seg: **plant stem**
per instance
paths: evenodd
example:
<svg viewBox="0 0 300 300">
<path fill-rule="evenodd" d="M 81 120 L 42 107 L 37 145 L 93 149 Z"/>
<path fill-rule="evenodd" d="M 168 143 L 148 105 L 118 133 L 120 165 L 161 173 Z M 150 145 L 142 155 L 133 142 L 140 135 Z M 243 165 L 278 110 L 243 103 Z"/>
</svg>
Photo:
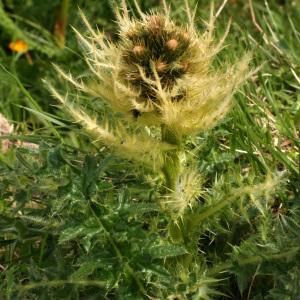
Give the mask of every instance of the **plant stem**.
<svg viewBox="0 0 300 300">
<path fill-rule="evenodd" d="M 189 223 L 190 230 L 200 225 L 206 220 L 215 215 L 225 207 L 239 198 L 244 195 L 249 194 L 256 194 L 258 195 L 265 191 L 269 191 L 276 185 L 276 180 L 271 181 L 267 180 L 265 182 L 255 185 L 251 186 L 247 186 L 235 189 L 224 199 L 205 208 L 201 212 L 197 212 L 197 211 L 193 213 Z"/>
<path fill-rule="evenodd" d="M 181 142 L 181 140 L 174 132 L 164 125 L 162 125 L 161 130 L 162 137 L 162 141 L 175 146 L 175 149 L 170 150 L 165 153 L 164 165 L 163 166 L 162 171 L 165 177 L 165 180 L 166 194 L 170 193 L 176 189 L 176 185 L 180 171 L 180 161 L 179 157 Z"/>
<path fill-rule="evenodd" d="M 58 47 L 60 48 L 64 48 L 65 44 L 65 36 L 67 23 L 68 19 L 69 1 L 70 0 L 62 0 L 57 19 L 56 20 L 54 30 L 54 35 L 56 39 Z"/>
<path fill-rule="evenodd" d="M 181 171 L 180 158 L 179 158 L 181 146 L 181 139 L 169 128 L 162 124 L 161 131 L 162 137 L 162 141 L 176 147 L 174 149 L 170 150 L 165 153 L 164 160 L 164 164 L 162 169 L 165 179 L 165 190 L 164 192 L 167 197 L 173 192 L 176 191 L 176 187 L 180 171 Z M 169 235 L 173 242 L 177 243 L 181 243 L 184 241 L 182 233 L 182 227 L 177 223 L 171 219 L 169 225 L 168 231 Z"/>
<path fill-rule="evenodd" d="M 285 259 L 283 258 L 289 259 L 299 253 L 300 247 L 294 247 L 286 251 L 284 251 L 280 253 L 269 253 L 259 256 L 254 256 L 246 258 L 242 258 L 237 260 L 238 265 L 241 266 L 252 264 L 257 264 L 262 263 L 265 261 L 269 261 L 281 259 Z M 219 274 L 219 273 L 228 271 L 234 264 L 231 260 L 226 262 L 222 263 L 215 266 L 211 268 L 208 272 L 209 276 L 211 276 Z"/>
<path fill-rule="evenodd" d="M 57 287 L 69 284 L 77 285 L 90 286 L 105 287 L 107 286 L 107 282 L 103 281 L 93 280 L 73 280 L 69 279 L 71 280 L 57 280 L 45 281 L 33 283 L 22 285 L 18 285 L 14 290 L 25 291 L 42 287 Z"/>
</svg>

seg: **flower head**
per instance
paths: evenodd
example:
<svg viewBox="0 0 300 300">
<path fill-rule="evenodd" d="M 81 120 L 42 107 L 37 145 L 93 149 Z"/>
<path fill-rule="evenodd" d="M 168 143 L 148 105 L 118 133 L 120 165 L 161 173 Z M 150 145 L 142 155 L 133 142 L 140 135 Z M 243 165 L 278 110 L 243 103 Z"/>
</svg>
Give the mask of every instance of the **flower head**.
<svg viewBox="0 0 300 300">
<path fill-rule="evenodd" d="M 12 144 L 16 145 L 18 147 L 23 147 L 27 148 L 36 149 L 38 148 L 38 145 L 33 143 L 26 142 L 18 140 L 14 142 L 11 141 L 7 139 L 2 139 L 4 140 L 0 140 L 0 146 L 1 144 L 0 151 L 4 153 L 8 151 Z M 9 122 L 6 118 L 5 116 L 0 113 L 0 137 L 6 135 L 13 135 L 14 133 L 14 126 L 11 124 Z"/>
<path fill-rule="evenodd" d="M 187 58 L 190 54 L 189 49 L 191 42 L 186 31 L 169 22 L 165 17 L 158 15 L 150 15 L 145 17 L 142 22 L 132 23 L 130 27 L 120 36 L 121 40 L 119 46 L 121 58 L 119 74 L 118 75 L 119 81 L 128 86 L 137 94 L 136 101 L 145 105 L 145 107 L 149 107 L 149 111 L 154 111 L 159 112 L 161 101 L 157 94 L 156 87 L 156 77 L 158 77 L 163 90 L 170 91 L 174 88 L 178 79 L 182 78 L 186 74 L 188 70 Z M 178 101 L 184 95 L 176 95 L 170 101 Z"/>
<path fill-rule="evenodd" d="M 3 135 L 8 135 L 12 133 L 13 131 L 13 125 L 9 123 L 9 122 L 0 112 L 0 136 Z"/>
<path fill-rule="evenodd" d="M 28 45 L 25 41 L 21 40 L 17 40 L 13 42 L 10 42 L 9 45 L 9 49 L 13 51 L 13 52 L 22 53 L 26 53 L 28 50 Z"/>
<path fill-rule="evenodd" d="M 83 45 L 87 50 L 86 57 L 89 66 L 96 78 L 93 84 L 86 85 L 74 83 L 81 89 L 100 97 L 110 103 L 114 109 L 120 111 L 139 123 L 158 126 L 165 125 L 180 136 L 205 130 L 216 124 L 228 111 L 231 106 L 231 99 L 233 94 L 248 74 L 249 55 L 247 54 L 225 70 L 216 71 L 212 66 L 213 59 L 221 49 L 229 29 L 228 27 L 223 37 L 218 43 L 214 43 L 213 34 L 215 17 L 211 13 L 211 18 L 204 33 L 198 33 L 189 12 L 190 23 L 184 27 L 176 25 L 170 18 L 170 12 L 166 9 L 165 14 L 144 14 L 139 9 L 140 19 L 130 17 L 124 3 L 122 11 L 116 10 L 120 30 L 118 42 L 113 43 L 106 39 L 104 35 L 94 31 L 83 15 L 83 18 L 91 33 L 91 37 L 87 38 L 76 32 Z"/>
<path fill-rule="evenodd" d="M 92 83 L 77 82 L 71 75 L 67 75 L 57 67 L 60 74 L 77 88 L 108 102 L 113 110 L 123 113 L 127 120 L 122 119 L 114 130 L 107 123 L 99 125 L 96 117 L 89 116 L 83 107 L 78 107 L 51 87 L 50 88 L 55 97 L 63 104 L 76 121 L 82 123 L 90 134 L 115 151 L 119 156 L 149 167 L 163 175 L 164 181 L 163 187 L 165 196 L 163 201 L 168 209 L 178 217 L 187 207 L 191 206 L 201 191 L 201 177 L 196 175 L 196 171 L 185 171 L 184 148 L 184 136 L 209 129 L 225 116 L 231 106 L 232 95 L 249 74 L 248 69 L 249 55 L 247 54 L 233 65 L 227 66 L 226 69 L 216 70 L 212 65 L 213 60 L 218 52 L 222 49 L 225 38 L 229 30 L 228 26 L 222 39 L 215 44 L 213 36 L 215 17 L 212 11 L 205 33 L 199 33 L 194 25 L 192 14 L 187 6 L 188 25 L 183 27 L 176 24 L 170 19 L 170 12 L 166 5 L 163 14 L 158 13 L 144 14 L 136 4 L 140 19 L 130 17 L 124 0 L 122 0 L 122 9 L 116 8 L 116 14 L 119 27 L 119 38 L 117 42 L 111 42 L 101 33 L 95 32 L 82 13 L 82 17 L 90 33 L 89 38 L 74 30 L 86 51 L 85 57 L 92 74 Z M 133 130 L 126 130 L 130 124 Z"/>
<path fill-rule="evenodd" d="M 216 18 L 212 12 L 205 33 L 199 34 L 194 24 L 193 15 L 187 5 L 188 26 L 179 26 L 170 19 L 170 12 L 166 4 L 164 14 L 156 13 L 144 14 L 136 4 L 140 19 L 130 17 L 124 0 L 122 0 L 122 9 L 116 8 L 116 14 L 119 27 L 119 38 L 117 42 L 111 42 L 101 33 L 95 32 L 82 13 L 82 17 L 90 33 L 89 37 L 84 36 L 75 30 L 86 51 L 85 57 L 92 74 L 92 82 L 86 83 L 77 81 L 57 67 L 58 72 L 78 89 L 108 102 L 115 111 L 122 112 L 127 119 L 123 127 L 123 118 L 114 129 L 106 122 L 102 125 L 98 124 L 97 117 L 90 116 L 83 107 L 79 107 L 60 94 L 50 85 L 50 89 L 54 95 L 65 107 L 75 120 L 81 123 L 91 135 L 112 149 L 120 156 L 157 171 L 162 175 L 164 195 L 162 203 L 176 219 L 189 207 L 193 205 L 194 201 L 201 193 L 201 178 L 195 170 L 189 170 L 185 164 L 184 136 L 206 130 L 215 125 L 229 111 L 233 94 L 249 74 L 248 68 L 249 58 L 248 53 L 236 63 L 221 70 L 214 69 L 211 64 L 217 53 L 222 49 L 225 38 L 229 30 L 228 26 L 222 39 L 216 44 L 213 38 L 214 23 Z M 130 124 L 133 130 L 126 130 Z"/>
</svg>

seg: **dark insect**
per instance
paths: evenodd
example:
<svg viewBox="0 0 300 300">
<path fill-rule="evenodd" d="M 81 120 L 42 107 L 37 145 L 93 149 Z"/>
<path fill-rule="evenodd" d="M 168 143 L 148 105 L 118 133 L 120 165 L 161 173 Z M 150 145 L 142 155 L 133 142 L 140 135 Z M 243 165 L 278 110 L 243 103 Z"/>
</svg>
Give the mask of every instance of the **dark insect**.
<svg viewBox="0 0 300 300">
<path fill-rule="evenodd" d="M 141 116 L 141 112 L 139 110 L 135 109 L 134 109 L 131 111 L 134 118 L 136 119 Z"/>
</svg>

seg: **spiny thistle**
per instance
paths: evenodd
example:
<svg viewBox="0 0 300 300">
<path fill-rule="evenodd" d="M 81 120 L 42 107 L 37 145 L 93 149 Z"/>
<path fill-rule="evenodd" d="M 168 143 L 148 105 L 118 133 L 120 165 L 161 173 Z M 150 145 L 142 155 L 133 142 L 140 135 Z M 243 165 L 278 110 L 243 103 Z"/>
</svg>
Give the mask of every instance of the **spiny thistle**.
<svg viewBox="0 0 300 300">
<path fill-rule="evenodd" d="M 180 158 L 184 152 L 184 137 L 209 129 L 225 116 L 231 106 L 233 94 L 249 74 L 248 67 L 250 56 L 247 54 L 225 70 L 216 70 L 212 68 L 212 62 L 218 52 L 222 49 L 225 38 L 229 30 L 228 26 L 222 39 L 217 43 L 213 42 L 214 23 L 216 18 L 212 9 L 206 31 L 202 35 L 197 32 L 194 22 L 194 15 L 186 4 L 187 15 L 189 22 L 185 27 L 178 26 L 170 19 L 170 11 L 164 1 L 164 13 L 144 14 L 136 3 L 136 8 L 139 13 L 140 19 L 130 17 L 124 0 L 121 7 L 115 9 L 119 28 L 119 41 L 114 43 L 110 41 L 101 33 L 95 32 L 83 14 L 82 18 L 90 33 L 90 37 L 85 37 L 76 30 L 79 39 L 86 50 L 86 60 L 93 74 L 93 82 L 88 84 L 76 81 L 71 75 L 67 75 L 57 67 L 60 74 L 79 89 L 106 101 L 110 104 L 113 110 L 121 112 L 129 124 L 136 128 L 147 127 L 148 131 L 157 132 L 157 127 L 161 132 L 161 140 L 156 140 L 157 134 L 142 133 L 134 134 L 121 130 L 110 131 L 109 126 L 100 127 L 96 120 L 88 116 L 83 110 L 69 103 L 66 97 L 62 97 L 53 89 L 53 93 L 66 107 L 75 120 L 79 121 L 98 139 L 116 151 L 118 155 L 143 164 L 155 161 L 155 170 L 160 170 L 164 176 L 168 203 L 174 204 L 174 208 L 181 213 L 192 201 L 200 190 L 194 186 L 199 182 L 198 177 L 192 178 L 184 172 L 184 164 Z M 176 193 L 180 188 L 187 196 L 181 197 L 182 193 Z M 122 140 L 118 133 L 122 131 Z M 172 200 L 172 194 L 178 195 Z"/>
</svg>

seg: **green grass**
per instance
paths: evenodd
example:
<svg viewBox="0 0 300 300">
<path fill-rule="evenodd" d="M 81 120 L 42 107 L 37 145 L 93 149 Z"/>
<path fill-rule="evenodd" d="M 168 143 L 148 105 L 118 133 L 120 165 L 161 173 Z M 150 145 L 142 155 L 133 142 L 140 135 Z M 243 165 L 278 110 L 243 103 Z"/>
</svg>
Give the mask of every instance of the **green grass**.
<svg viewBox="0 0 300 300">
<path fill-rule="evenodd" d="M 88 71 L 73 33 L 68 27 L 65 50 L 59 49 L 51 35 L 60 2 L 2 1 L 5 15 L 11 22 L 0 18 L 0 111 L 16 126 L 18 135 L 5 138 L 25 140 L 39 144 L 39 149 L 14 148 L 0 156 L 0 299 L 150 299 L 192 299 L 272 299 L 297 300 L 300 294 L 300 211 L 300 158 L 299 154 L 300 78 L 300 6 L 297 1 L 253 0 L 255 16 L 262 32 L 253 23 L 247 1 L 229 1 L 217 21 L 217 36 L 221 36 L 230 16 L 233 22 L 225 47 L 214 64 L 216 68 L 239 57 L 247 50 L 253 53 L 252 68 L 260 68 L 234 98 L 235 105 L 224 121 L 215 128 L 188 141 L 187 145 L 197 161 L 197 165 L 204 179 L 203 193 L 190 215 L 190 220 L 185 228 L 184 244 L 175 244 L 166 238 L 168 217 L 160 208 L 157 202 L 160 192 L 157 177 L 150 180 L 142 169 L 133 167 L 130 162 L 118 159 L 108 149 L 97 143 L 92 143 L 84 131 L 59 109 L 41 79 L 46 79 L 63 91 L 67 89 L 75 97 L 74 91 L 64 83 L 51 64 L 58 64 L 79 77 L 87 75 Z M 88 18 L 116 40 L 116 25 L 112 20 L 113 14 L 108 1 L 98 6 L 92 1 L 73 1 L 69 9 L 69 23 L 84 32 L 82 24 L 77 14 L 77 4 L 87 14 Z M 34 65 L 29 64 L 26 56 L 11 54 L 7 43 L 24 35 L 32 46 L 30 54 Z M 210 1 L 199 1 L 196 17 L 200 31 L 209 12 Z M 183 1 L 173 0 L 174 19 L 184 23 Z M 159 6 L 159 0 L 142 2 L 143 10 Z M 105 106 L 94 107 L 87 103 L 87 107 L 96 109 L 103 115 L 108 112 Z M 216 8 L 222 3 L 215 0 Z"/>
</svg>

